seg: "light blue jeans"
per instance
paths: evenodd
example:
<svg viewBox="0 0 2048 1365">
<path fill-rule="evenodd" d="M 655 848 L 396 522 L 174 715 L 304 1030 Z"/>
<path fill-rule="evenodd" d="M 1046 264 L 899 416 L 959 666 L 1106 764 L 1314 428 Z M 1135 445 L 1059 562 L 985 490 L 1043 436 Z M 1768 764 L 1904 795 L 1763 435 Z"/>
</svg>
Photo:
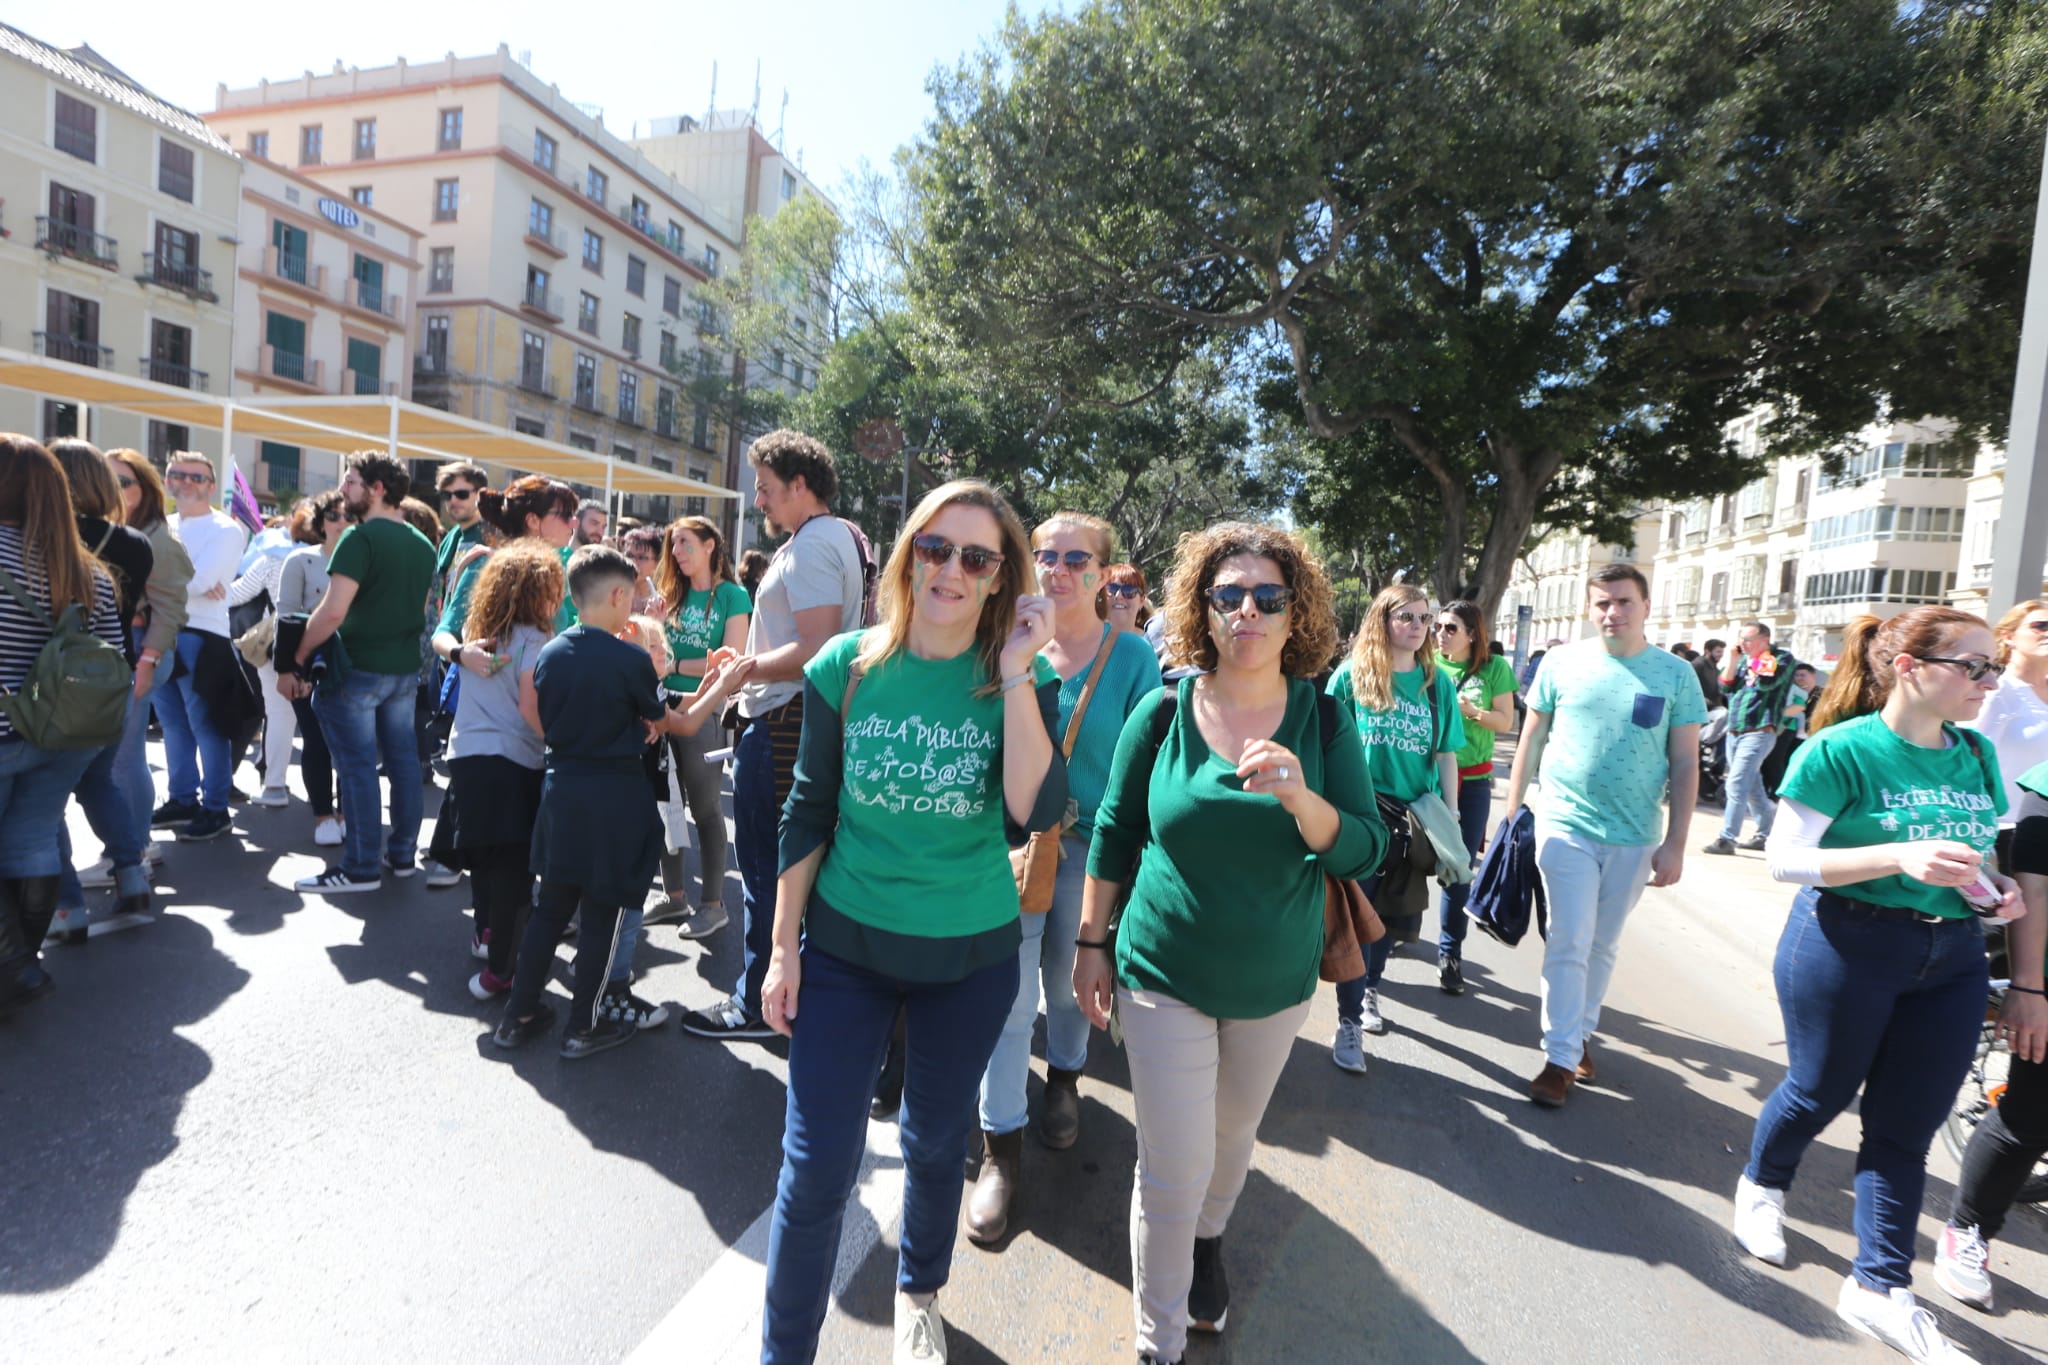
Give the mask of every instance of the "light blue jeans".
<svg viewBox="0 0 2048 1365">
<path fill-rule="evenodd" d="M 379 784 L 380 755 L 390 787 L 391 833 L 386 851 L 394 863 L 403 867 L 414 861 L 423 813 L 421 770 L 413 724 L 417 673 L 379 674 L 356 670 L 338 685 L 322 684 L 314 691 L 313 706 L 332 756 L 346 831 L 341 866 L 353 878 L 379 878 L 383 804 Z"/>
<path fill-rule="evenodd" d="M 1617 958 L 1619 941 L 1626 919 L 1646 886 L 1654 846 L 1607 845 L 1538 818 L 1535 826 L 1536 860 L 1548 906 L 1549 930 L 1541 976 L 1541 1018 L 1544 1050 L 1549 1061 L 1568 1070 L 1580 1063 L 1587 1039 L 1594 1033 Z"/>
<path fill-rule="evenodd" d="M 1051 907 L 1045 914 L 1023 914 L 1018 991 L 981 1081 L 979 1104 L 981 1128 L 997 1135 L 1022 1129 L 1028 1120 L 1027 1086 L 1033 1026 L 1040 1007 L 1041 983 L 1047 1023 L 1047 1058 L 1049 1066 L 1078 1071 L 1085 1065 L 1090 1027 L 1074 997 L 1072 981 L 1089 842 L 1072 831 L 1061 838 L 1062 852 Z"/>
<path fill-rule="evenodd" d="M 196 691 L 194 674 L 205 639 L 205 632 L 184 628 L 177 636 L 175 664 L 167 658 L 159 668 L 174 674 L 152 697 L 162 730 L 170 800 L 199 805 L 207 811 L 226 812 L 234 760 L 230 736 L 216 725 L 209 707 Z"/>
<path fill-rule="evenodd" d="M 42 748 L 10 735 L 0 742 L 0 877 L 17 878 L 57 877 L 62 869 L 59 835 L 69 797 L 85 770 L 99 753 L 99 749 L 59 750 Z"/>
<path fill-rule="evenodd" d="M 1768 837 L 1772 826 L 1774 808 L 1761 777 L 1761 767 L 1775 747 L 1778 731 L 1771 729 L 1727 736 L 1728 762 L 1724 816 L 1720 836 L 1731 841 L 1740 837 L 1746 815 L 1753 814 L 1758 837 Z"/>
</svg>

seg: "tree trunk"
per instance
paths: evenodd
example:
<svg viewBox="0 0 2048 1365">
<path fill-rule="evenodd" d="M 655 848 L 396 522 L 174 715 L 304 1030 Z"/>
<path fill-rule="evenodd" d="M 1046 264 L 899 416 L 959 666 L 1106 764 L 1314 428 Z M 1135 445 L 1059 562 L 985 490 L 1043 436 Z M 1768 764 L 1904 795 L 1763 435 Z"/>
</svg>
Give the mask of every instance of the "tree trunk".
<svg viewBox="0 0 2048 1365">
<path fill-rule="evenodd" d="M 1499 491 L 1468 596 L 1477 601 L 1488 621 L 1494 617 L 1534 523 L 1541 495 L 1562 467 L 1563 453 L 1549 449 L 1526 451 L 1509 437 L 1492 437 L 1488 442 L 1499 480 Z"/>
</svg>

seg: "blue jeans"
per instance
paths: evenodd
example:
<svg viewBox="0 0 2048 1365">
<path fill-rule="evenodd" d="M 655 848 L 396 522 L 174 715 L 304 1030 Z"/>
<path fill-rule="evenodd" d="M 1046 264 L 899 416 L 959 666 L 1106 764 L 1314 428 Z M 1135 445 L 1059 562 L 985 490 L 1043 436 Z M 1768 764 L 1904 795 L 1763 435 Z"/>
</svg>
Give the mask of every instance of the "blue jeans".
<svg viewBox="0 0 2048 1365">
<path fill-rule="evenodd" d="M 175 648 L 178 667 L 169 669 L 175 675 L 159 687 L 154 697 L 154 707 L 163 731 L 163 742 L 168 778 L 168 796 L 173 801 L 198 804 L 208 811 L 226 811 L 234 762 L 230 736 L 215 725 L 209 706 L 196 694 L 194 673 L 206 634 L 187 628 L 179 632 Z"/>
<path fill-rule="evenodd" d="M 644 917 L 644 904 L 621 908 L 621 922 L 618 938 L 617 951 L 614 955 L 608 985 L 621 987 L 630 986 L 633 974 L 632 969 L 634 954 Z"/>
<path fill-rule="evenodd" d="M 1374 943 L 1363 946 L 1367 969 L 1365 976 L 1336 984 L 1336 996 L 1340 1020 L 1361 1021 L 1363 1016 L 1363 1003 L 1366 990 L 1378 990 L 1393 946 L 1394 938 L 1390 932 Z M 1381 872 L 1375 871 L 1372 875 L 1360 879 L 1360 886 L 1369 900 L 1376 892 L 1382 879 Z"/>
<path fill-rule="evenodd" d="M 100 750 L 58 750 L 41 748 L 11 735 L 0 743 L 0 878 L 58 877 L 62 868 L 59 833 L 70 794 Z"/>
<path fill-rule="evenodd" d="M 314 692 L 313 705 L 333 760 L 346 830 L 341 867 L 352 877 L 373 878 L 381 875 L 379 842 L 382 834 L 382 804 L 378 777 L 380 756 L 391 787 L 391 833 L 386 851 L 394 864 L 405 866 L 414 861 L 423 808 L 420 766 L 413 730 L 413 708 L 417 674 L 377 674 L 357 670 L 338 684 L 323 684 Z"/>
<path fill-rule="evenodd" d="M 1072 979 L 1089 847 L 1087 837 L 1071 832 L 1061 837 L 1062 851 L 1051 907 L 1046 913 L 1021 915 L 1023 936 L 1018 959 L 1020 985 L 980 1085 L 980 1128 L 996 1135 L 1021 1129 L 1028 1120 L 1027 1090 L 1032 1029 L 1039 1010 L 1042 980 L 1047 1027 L 1046 1057 L 1050 1067 L 1079 1072 L 1085 1065 L 1091 1028 L 1074 997 Z"/>
<path fill-rule="evenodd" d="M 97 751 L 73 791 L 93 833 L 100 839 L 116 876 L 118 894 L 128 895 L 148 890 L 141 864 L 148 837 L 147 809 L 138 824 L 132 794 L 138 779 L 134 770 L 140 768 L 140 782 L 146 790 L 149 784 L 145 743 L 149 708 L 148 699 L 131 699 L 120 738 L 114 744 Z M 67 821 L 59 820 L 61 862 L 59 906 L 77 910 L 85 905 L 83 889 L 73 864 L 72 842 Z"/>
<path fill-rule="evenodd" d="M 947 1282 L 960 1214 L 961 1164 L 976 1089 L 1017 991 L 1017 960 L 1009 957 L 949 984 L 910 984 L 806 948 L 801 952 L 798 1006 L 790 1049 L 783 1159 L 769 1235 L 762 1360 L 765 1365 L 813 1361 L 837 1258 L 844 1207 L 858 1176 L 874 1083 L 900 1007 L 906 1015 L 906 1063 L 900 1131 L 905 1177 L 897 1286 L 906 1293 L 935 1293 Z"/>
<path fill-rule="evenodd" d="M 1777 1191 L 1789 1188 L 1809 1144 L 1861 1092 L 1862 1137 L 1856 1160 L 1854 1223 L 1859 1249 L 1851 1271 L 1860 1285 L 1879 1292 L 1910 1287 L 1917 1218 L 1921 1209 L 1927 1153 L 1972 1060 L 1985 1016 L 1988 970 L 1982 932 L 1974 917 L 1933 924 L 1878 921 L 1854 903 L 1809 888 L 1799 891 L 1776 952 L 1774 976 L 1787 1037 L 1788 1072 L 1760 1112 L 1746 1175 L 1755 1183 Z"/>
<path fill-rule="evenodd" d="M 1753 815 L 1758 838 L 1768 837 L 1775 810 L 1762 780 L 1761 767 L 1776 745 L 1777 729 L 1728 735 L 1728 764 L 1724 816 L 1720 837 L 1733 841 L 1740 837 L 1746 815 Z"/>
<path fill-rule="evenodd" d="M 742 880 L 744 931 L 742 976 L 732 991 L 750 1019 L 760 1019 L 760 993 L 771 950 L 779 863 L 778 841 L 781 812 L 791 786 L 788 777 L 776 770 L 778 750 L 792 763 L 801 728 L 803 708 L 800 698 L 750 721 L 736 744 L 733 771 L 734 829 L 733 856 Z"/>
<path fill-rule="evenodd" d="M 1596 1027 L 1618 957 L 1618 944 L 1627 920 L 1647 884 L 1655 846 L 1609 845 L 1539 818 L 1534 826 L 1537 869 L 1548 905 L 1549 933 L 1543 947 L 1540 1011 L 1544 1050 L 1548 1061 L 1567 1069 L 1576 1068 Z"/>
<path fill-rule="evenodd" d="M 1491 775 L 1461 780 L 1458 793 L 1457 811 L 1464 845 L 1476 860 L 1487 834 L 1491 803 Z M 1440 895 L 1440 918 L 1439 957 L 1460 955 L 1469 925 L 1466 909 L 1471 891 L 1470 884 L 1443 886 Z"/>
</svg>

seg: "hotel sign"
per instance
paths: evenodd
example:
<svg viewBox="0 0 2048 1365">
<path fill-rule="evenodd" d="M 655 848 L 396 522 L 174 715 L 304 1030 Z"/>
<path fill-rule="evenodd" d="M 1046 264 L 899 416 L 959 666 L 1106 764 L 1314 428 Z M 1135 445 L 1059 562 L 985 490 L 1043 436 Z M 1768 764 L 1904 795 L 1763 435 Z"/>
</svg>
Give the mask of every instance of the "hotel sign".
<svg viewBox="0 0 2048 1365">
<path fill-rule="evenodd" d="M 360 225 L 360 216 L 354 207 L 344 202 L 324 197 L 317 201 L 318 211 L 329 220 L 342 228 L 352 229 Z"/>
</svg>

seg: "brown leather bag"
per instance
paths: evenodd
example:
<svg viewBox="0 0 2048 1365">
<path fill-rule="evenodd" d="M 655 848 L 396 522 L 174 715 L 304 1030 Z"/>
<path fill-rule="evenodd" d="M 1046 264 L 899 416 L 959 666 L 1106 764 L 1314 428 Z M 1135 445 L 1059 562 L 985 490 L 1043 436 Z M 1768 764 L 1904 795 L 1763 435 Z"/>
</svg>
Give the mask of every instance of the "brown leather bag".
<svg viewBox="0 0 2048 1365">
<path fill-rule="evenodd" d="M 1061 836 L 1078 822 L 1078 804 L 1070 798 L 1063 820 L 1048 829 L 1032 832 L 1023 846 L 1010 850 L 1010 860 L 1023 914 L 1044 914 L 1051 908 L 1061 853 Z M 1113 647 L 1115 627 L 1106 623 L 1098 651 L 1064 733 L 1061 749 L 1062 761 L 1070 760 L 1083 719 Z"/>
<path fill-rule="evenodd" d="M 1324 942 L 1319 971 L 1320 980 L 1335 982 L 1354 980 L 1365 975 L 1364 947 L 1384 937 L 1387 931 L 1358 880 L 1325 876 Z"/>
</svg>

